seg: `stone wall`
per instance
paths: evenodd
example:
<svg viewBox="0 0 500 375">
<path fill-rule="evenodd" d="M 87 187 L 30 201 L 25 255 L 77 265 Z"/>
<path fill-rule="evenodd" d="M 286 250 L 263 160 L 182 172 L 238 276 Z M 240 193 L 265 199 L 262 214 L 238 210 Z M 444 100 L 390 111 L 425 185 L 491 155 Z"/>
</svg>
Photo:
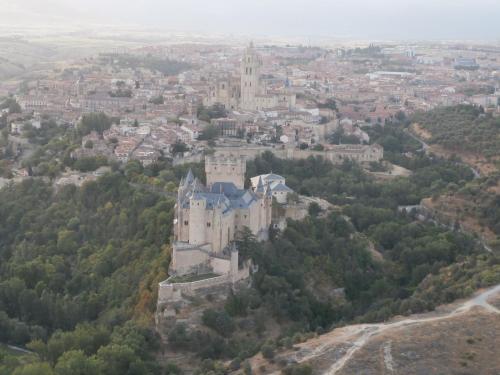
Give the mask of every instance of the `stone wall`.
<svg viewBox="0 0 500 375">
<path fill-rule="evenodd" d="M 177 244 L 173 244 L 173 253 L 171 267 L 171 271 L 177 275 L 183 275 L 191 273 L 195 271 L 204 265 L 208 267 L 209 265 L 209 258 L 208 251 L 203 251 L 198 248 L 180 248 Z"/>
<path fill-rule="evenodd" d="M 240 157 L 236 157 L 228 155 L 223 156 L 208 156 L 205 160 L 205 169 L 208 187 L 217 182 L 232 182 L 237 188 L 242 189 L 244 188 L 245 175 L 246 169 L 246 161 Z"/>
<path fill-rule="evenodd" d="M 216 148 L 215 156 L 232 155 L 252 159 L 259 155 L 263 154 L 264 152 L 269 151 L 279 158 L 286 159 L 306 159 L 311 156 L 316 157 L 320 156 L 330 161 L 335 164 L 340 164 L 347 159 L 359 162 L 377 162 L 383 159 L 383 148 L 378 145 L 339 145 L 330 150 L 324 151 L 302 150 L 290 148 L 257 147 L 239 147 L 231 146 L 225 147 L 221 146 Z"/>
<path fill-rule="evenodd" d="M 159 307 L 166 303 L 181 300 L 185 296 L 193 296 L 200 290 L 217 286 L 227 285 L 229 286 L 240 281 L 247 279 L 250 275 L 249 266 L 237 271 L 237 274 L 228 274 L 197 281 L 181 283 L 170 283 L 171 278 L 164 281 L 159 284 L 158 297 L 158 305 Z"/>
</svg>

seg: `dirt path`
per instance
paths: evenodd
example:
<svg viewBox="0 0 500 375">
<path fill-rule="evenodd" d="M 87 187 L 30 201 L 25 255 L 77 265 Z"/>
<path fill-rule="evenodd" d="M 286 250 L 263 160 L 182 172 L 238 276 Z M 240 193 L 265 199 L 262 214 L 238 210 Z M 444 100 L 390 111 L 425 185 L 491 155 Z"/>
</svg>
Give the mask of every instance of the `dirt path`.
<svg viewBox="0 0 500 375">
<path fill-rule="evenodd" d="M 375 337 L 388 331 L 404 327 L 443 320 L 449 319 L 469 312 L 473 308 L 478 307 L 495 314 L 500 314 L 500 310 L 488 302 L 489 298 L 500 294 L 500 284 L 496 286 L 481 292 L 468 300 L 458 302 L 453 310 L 445 313 L 440 313 L 432 312 L 408 318 L 394 322 L 374 324 L 365 324 L 348 326 L 336 329 L 333 331 L 303 344 L 299 345 L 300 349 L 292 355 L 292 361 L 298 363 L 302 363 L 319 358 L 327 354 L 338 353 L 338 358 L 332 358 L 333 364 L 323 373 L 326 375 L 336 375 L 349 362 L 354 355 Z M 394 366 L 391 351 L 391 344 L 387 344 L 384 348 L 383 354 L 386 371 L 390 374 L 393 370 Z M 275 375 L 279 374 L 279 372 L 274 372 Z"/>
<path fill-rule="evenodd" d="M 500 285 L 487 290 L 474 297 L 471 299 L 461 303 L 451 312 L 444 315 L 436 316 L 425 318 L 409 318 L 393 323 L 381 324 L 363 325 L 361 329 L 366 331 L 354 343 L 342 358 L 334 363 L 325 374 L 328 375 L 333 375 L 343 368 L 356 352 L 364 346 L 372 337 L 388 330 L 402 327 L 410 325 L 448 319 L 467 312 L 477 306 L 481 307 L 493 313 L 500 314 L 500 310 L 488 302 L 488 298 L 499 293 L 500 293 Z M 354 335 L 359 334 L 359 330 L 355 330 Z"/>
</svg>

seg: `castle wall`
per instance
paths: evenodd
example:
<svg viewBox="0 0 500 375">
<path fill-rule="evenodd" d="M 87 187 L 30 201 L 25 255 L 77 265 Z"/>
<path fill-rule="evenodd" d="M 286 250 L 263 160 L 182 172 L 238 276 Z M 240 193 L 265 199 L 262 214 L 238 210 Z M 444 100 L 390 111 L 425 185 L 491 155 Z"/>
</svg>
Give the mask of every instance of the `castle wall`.
<svg viewBox="0 0 500 375">
<path fill-rule="evenodd" d="M 217 182 L 232 182 L 237 188 L 242 189 L 244 188 L 245 175 L 246 169 L 246 161 L 240 158 L 221 158 L 207 157 L 205 163 L 205 169 L 207 180 L 207 186 L 210 186 Z"/>
<path fill-rule="evenodd" d="M 192 249 L 190 250 L 186 249 L 178 250 L 174 244 L 173 249 L 171 269 L 173 271 L 178 275 L 188 274 L 193 271 L 193 265 L 197 266 L 199 265 L 208 264 L 209 257 L 207 253 L 203 252 L 198 249 Z"/>
<path fill-rule="evenodd" d="M 262 212 L 264 208 L 262 203 L 265 202 L 261 199 L 250 206 L 249 211 L 249 224 L 248 226 L 254 235 L 257 235 L 260 230 L 261 230 L 264 223 L 262 221 Z"/>
<path fill-rule="evenodd" d="M 288 193 L 283 191 L 276 191 L 274 192 L 273 193 L 273 197 L 275 198 L 277 202 L 281 204 L 285 204 L 287 201 L 287 199 Z"/>
<path fill-rule="evenodd" d="M 235 218 L 234 211 L 230 211 L 223 213 L 220 208 L 212 211 L 207 211 L 208 215 L 211 219 L 206 219 L 211 224 L 209 228 L 198 228 L 198 230 L 206 230 L 205 241 L 210 244 L 213 252 L 216 253 L 220 253 L 230 242 L 234 240 L 234 232 Z"/>
<path fill-rule="evenodd" d="M 188 242 L 189 238 L 189 221 L 190 217 L 189 213 L 189 209 L 177 208 L 178 212 L 177 222 L 174 227 L 175 233 L 175 237 L 176 241 Z M 187 226 L 186 224 L 187 221 Z"/>
<path fill-rule="evenodd" d="M 244 228 L 242 227 L 246 227 L 250 228 L 250 210 L 247 208 L 240 208 L 242 209 L 237 209 L 235 213 L 235 217 L 237 217 L 235 220 L 235 225 L 237 226 L 237 230 L 240 230 Z"/>
<path fill-rule="evenodd" d="M 345 159 L 352 160 L 359 162 L 366 162 L 379 161 L 383 159 L 383 147 L 375 145 L 340 145 L 331 150 L 323 151 L 301 150 L 293 148 L 252 147 L 217 147 L 215 156 L 230 155 L 234 155 L 251 159 L 267 151 L 271 152 L 279 158 L 286 159 L 306 159 L 311 156 L 315 157 L 320 156 L 330 161 L 335 164 L 341 164 Z"/>
<path fill-rule="evenodd" d="M 190 199 L 190 210 L 189 217 L 190 215 L 189 226 L 189 243 L 194 245 L 198 245 L 206 243 L 206 211 L 206 201 L 203 199 Z"/>
<path fill-rule="evenodd" d="M 160 283 L 159 282 L 158 299 L 158 305 L 159 307 L 167 303 L 181 300 L 184 295 L 194 295 L 203 289 L 226 285 L 233 285 L 242 280 L 247 279 L 250 275 L 250 271 L 249 267 L 246 267 L 233 274 L 227 274 L 220 276 L 198 281 L 183 283 L 169 283 L 168 279 Z"/>
<path fill-rule="evenodd" d="M 210 259 L 210 264 L 213 269 L 213 272 L 217 274 L 227 274 L 231 272 L 231 263 L 229 259 L 216 258 L 214 257 Z"/>
<path fill-rule="evenodd" d="M 182 295 L 186 294 L 190 295 L 201 289 L 227 284 L 230 279 L 230 275 L 222 275 L 222 276 L 211 278 L 204 280 L 197 281 L 184 283 L 174 283 L 172 284 L 168 282 L 168 279 L 163 282 L 159 283 L 158 298 L 158 306 L 168 302 L 177 301 L 182 299 Z"/>
<path fill-rule="evenodd" d="M 225 247 L 229 245 L 230 242 L 234 240 L 234 211 L 231 211 L 221 216 L 221 220 L 220 243 L 220 248 L 216 251 L 218 252 L 222 251 Z"/>
<path fill-rule="evenodd" d="M 232 278 L 233 283 L 240 280 L 237 278 L 241 276 L 241 274 L 239 268 L 239 255 L 238 251 L 233 251 L 231 252 L 230 263 L 230 272 L 229 272 Z M 247 263 L 243 269 L 242 271 L 245 271 L 243 275 L 246 274 L 245 268 L 246 269 L 249 269 L 250 263 Z"/>
</svg>

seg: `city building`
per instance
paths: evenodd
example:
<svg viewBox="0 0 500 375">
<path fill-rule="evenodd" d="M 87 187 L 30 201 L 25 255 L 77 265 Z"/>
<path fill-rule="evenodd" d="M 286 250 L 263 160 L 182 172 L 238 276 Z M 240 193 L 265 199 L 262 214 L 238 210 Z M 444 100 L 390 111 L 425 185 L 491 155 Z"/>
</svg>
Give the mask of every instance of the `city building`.
<svg viewBox="0 0 500 375">
<path fill-rule="evenodd" d="M 271 108 L 280 107 L 285 107 L 292 110 L 296 104 L 296 95 L 287 91 L 286 89 L 272 93 L 268 91 L 261 77 L 261 71 L 263 64 L 262 59 L 255 49 L 253 43 L 251 43 L 245 50 L 240 62 L 240 79 L 239 86 L 236 80 L 227 76 L 218 80 L 209 87 L 209 93 L 205 100 L 206 105 L 222 104 L 227 109 L 233 110 L 238 109 L 252 111 L 260 111 Z"/>
</svg>

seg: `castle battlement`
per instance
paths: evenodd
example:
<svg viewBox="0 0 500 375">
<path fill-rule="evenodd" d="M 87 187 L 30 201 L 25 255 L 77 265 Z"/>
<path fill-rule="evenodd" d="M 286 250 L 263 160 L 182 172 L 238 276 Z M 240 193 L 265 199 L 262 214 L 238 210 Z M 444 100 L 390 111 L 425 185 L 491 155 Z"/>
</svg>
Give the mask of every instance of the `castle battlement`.
<svg viewBox="0 0 500 375">
<path fill-rule="evenodd" d="M 246 168 L 246 159 L 240 156 L 226 155 L 219 155 L 217 156 L 207 156 L 205 160 L 205 169 L 207 180 L 207 186 L 211 187 L 216 183 L 233 183 L 239 190 L 244 188 Z"/>
</svg>

